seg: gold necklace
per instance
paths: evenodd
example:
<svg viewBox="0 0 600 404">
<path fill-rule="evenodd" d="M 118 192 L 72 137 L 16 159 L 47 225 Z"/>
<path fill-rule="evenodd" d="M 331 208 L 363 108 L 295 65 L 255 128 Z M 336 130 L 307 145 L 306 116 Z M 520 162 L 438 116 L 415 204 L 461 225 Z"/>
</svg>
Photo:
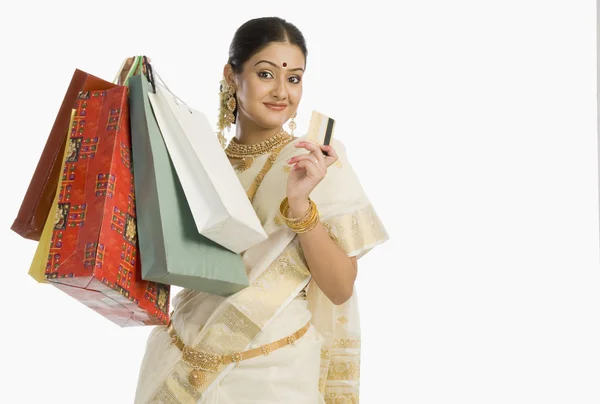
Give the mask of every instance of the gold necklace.
<svg viewBox="0 0 600 404">
<path fill-rule="evenodd" d="M 282 150 L 293 140 L 293 136 L 289 140 L 283 143 L 274 149 L 267 160 L 259 173 L 247 191 L 247 195 L 251 203 L 254 201 L 254 198 L 258 189 L 267 173 L 271 168 L 277 159 Z"/>
<path fill-rule="evenodd" d="M 247 145 L 241 144 L 237 142 L 236 138 L 232 139 L 225 150 L 226 155 L 230 158 L 235 159 L 242 159 L 235 167 L 236 171 L 241 172 L 246 170 L 253 165 L 255 158 L 271 152 L 277 148 L 293 139 L 293 136 L 284 131 L 281 131 L 270 138 L 255 144 Z"/>
</svg>

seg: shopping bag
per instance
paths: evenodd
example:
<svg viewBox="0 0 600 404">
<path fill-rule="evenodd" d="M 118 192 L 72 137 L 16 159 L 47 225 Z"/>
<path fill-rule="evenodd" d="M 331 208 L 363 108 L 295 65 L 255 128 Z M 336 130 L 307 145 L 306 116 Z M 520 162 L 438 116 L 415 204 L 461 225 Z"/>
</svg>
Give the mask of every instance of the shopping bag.
<svg viewBox="0 0 600 404">
<path fill-rule="evenodd" d="M 150 101 L 163 138 L 188 202 L 199 233 L 236 253 L 240 253 L 268 238 L 235 172 L 225 154 L 207 118 L 203 113 L 188 106 L 170 92 L 164 82 L 155 80 L 160 77 L 154 71 L 156 93 L 149 93 Z"/>
<path fill-rule="evenodd" d="M 63 153 L 71 112 L 78 95 L 81 91 L 113 89 L 116 85 L 76 68 L 48 138 L 21 205 L 18 213 L 10 229 L 25 238 L 37 241 L 39 240 L 53 201 L 58 183 L 61 166 L 61 157 Z M 138 65 L 134 64 L 128 73 L 129 78 L 134 72 Z"/>
<path fill-rule="evenodd" d="M 50 243 L 52 236 L 56 211 L 51 209 L 46 220 L 37 248 L 28 273 L 33 278 L 40 283 L 46 283 L 45 271 L 49 253 Z M 54 199 L 51 206 L 57 206 L 59 195 L 58 189 L 56 189 Z M 65 153 L 68 149 L 68 147 L 64 147 L 64 152 L 62 153 L 61 166 L 64 166 L 66 157 Z M 72 109 L 68 131 L 72 127 L 74 116 L 76 111 Z M 67 133 L 66 143 L 71 142 Z"/>
<path fill-rule="evenodd" d="M 183 287 L 223 296 L 231 295 L 249 285 L 243 262 L 240 256 L 198 233 L 189 205 L 171 160 L 152 109 L 148 95 L 152 92 L 150 84 L 144 75 L 133 76 L 129 83 L 129 95 L 133 161 L 136 192 L 136 206 L 142 273 L 144 279 Z"/>
<path fill-rule="evenodd" d="M 136 224 L 135 191 L 131 161 L 131 143 L 129 127 L 128 89 L 122 85 L 106 90 L 81 92 L 75 103 L 76 112 L 72 125 L 59 187 L 58 204 L 52 208 L 56 213 L 45 274 L 47 281 L 120 326 L 167 324 L 170 286 L 153 282 L 144 281 L 141 276 Z"/>
</svg>

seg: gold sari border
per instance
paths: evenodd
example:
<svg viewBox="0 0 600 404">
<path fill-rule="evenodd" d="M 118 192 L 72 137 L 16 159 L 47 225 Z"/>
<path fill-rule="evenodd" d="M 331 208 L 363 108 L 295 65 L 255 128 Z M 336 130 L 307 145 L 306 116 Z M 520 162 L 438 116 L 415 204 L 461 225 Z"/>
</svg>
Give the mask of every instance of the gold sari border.
<svg viewBox="0 0 600 404">
<path fill-rule="evenodd" d="M 329 233 L 331 238 L 350 256 L 361 256 L 377 245 L 386 241 L 389 237 L 380 219 L 371 204 L 349 213 L 333 217 L 322 221 Z"/>
<path fill-rule="evenodd" d="M 358 381 L 360 377 L 360 354 L 356 354 L 352 355 L 348 354 L 342 355 L 333 355 L 329 363 L 329 367 L 327 377 L 327 381 Z"/>
<path fill-rule="evenodd" d="M 200 342 L 193 348 L 211 355 L 225 355 L 245 350 L 274 315 L 280 310 L 281 306 L 293 296 L 301 285 L 311 278 L 298 241 L 291 243 L 250 286 L 244 289 L 227 301 L 224 308 L 206 327 L 206 333 Z M 204 384 L 195 389 L 190 382 L 189 375 L 195 369 L 180 359 L 168 376 L 158 389 L 151 403 L 156 404 L 195 404 L 212 383 L 224 378 L 224 371 L 232 368 L 233 364 L 221 365 L 216 369 L 204 369 Z"/>
<path fill-rule="evenodd" d="M 339 403 L 350 404 L 359 404 L 359 397 L 357 393 L 353 392 L 346 393 L 329 393 L 325 394 L 324 398 L 325 404 L 335 404 Z"/>
</svg>

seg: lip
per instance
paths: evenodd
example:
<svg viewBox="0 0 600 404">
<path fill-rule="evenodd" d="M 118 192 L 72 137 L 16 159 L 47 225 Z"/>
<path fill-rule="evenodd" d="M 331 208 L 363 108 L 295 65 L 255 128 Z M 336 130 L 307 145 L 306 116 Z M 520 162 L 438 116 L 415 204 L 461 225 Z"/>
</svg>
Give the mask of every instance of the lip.
<svg viewBox="0 0 600 404">
<path fill-rule="evenodd" d="M 267 103 L 263 103 L 266 107 L 274 111 L 283 111 L 286 107 L 287 109 L 287 104 L 281 104 Z"/>
</svg>

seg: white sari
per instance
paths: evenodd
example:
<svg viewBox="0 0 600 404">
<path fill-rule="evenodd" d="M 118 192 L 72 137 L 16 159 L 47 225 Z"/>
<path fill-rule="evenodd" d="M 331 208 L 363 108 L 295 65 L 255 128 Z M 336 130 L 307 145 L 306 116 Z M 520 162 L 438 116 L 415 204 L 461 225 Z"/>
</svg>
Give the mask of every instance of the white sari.
<svg viewBox="0 0 600 404">
<path fill-rule="evenodd" d="M 253 205 L 270 239 L 244 252 L 243 256 L 251 286 L 228 298 L 220 297 L 185 289 L 174 298 L 172 319 L 175 330 L 185 344 L 212 355 L 226 355 L 251 349 L 273 342 L 294 333 L 310 321 L 311 325 L 307 333 L 293 345 L 278 349 L 267 355 L 242 361 L 238 364 L 220 365 L 218 369 L 206 369 L 207 382 L 196 391 L 187 379 L 191 368 L 182 359 L 182 352 L 172 343 L 166 327 L 157 327 L 150 335 L 140 372 L 135 403 L 188 404 L 273 404 L 277 403 L 300 404 L 331 404 L 358 403 L 360 355 L 360 326 L 356 293 L 344 304 L 337 306 L 331 303 L 311 278 L 297 238 L 278 218 L 279 205 L 285 194 L 287 175 L 291 170 L 286 161 L 293 156 L 307 152 L 293 146 L 300 138 L 285 147 L 265 177 L 255 196 Z M 351 167 L 342 144 L 335 140 L 332 144 L 340 157 L 311 195 L 321 213 L 321 220 L 336 243 L 350 256 L 360 257 L 376 245 L 386 240 L 388 236 Z M 252 167 L 238 175 L 243 186 L 248 189 L 268 157 L 262 155 Z"/>
</svg>

